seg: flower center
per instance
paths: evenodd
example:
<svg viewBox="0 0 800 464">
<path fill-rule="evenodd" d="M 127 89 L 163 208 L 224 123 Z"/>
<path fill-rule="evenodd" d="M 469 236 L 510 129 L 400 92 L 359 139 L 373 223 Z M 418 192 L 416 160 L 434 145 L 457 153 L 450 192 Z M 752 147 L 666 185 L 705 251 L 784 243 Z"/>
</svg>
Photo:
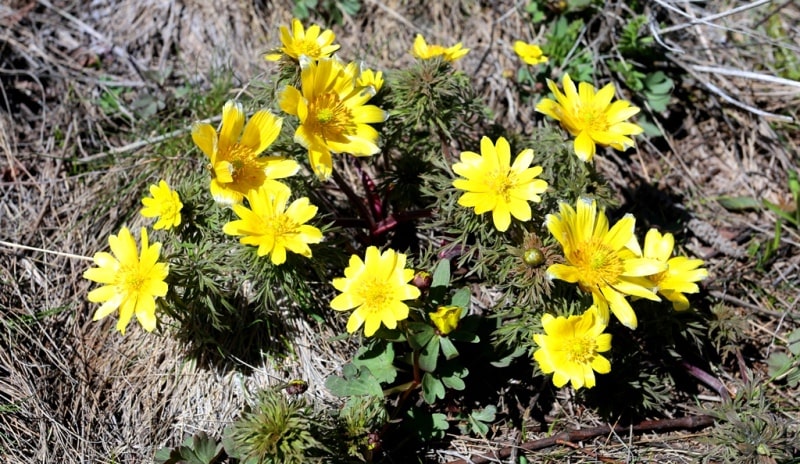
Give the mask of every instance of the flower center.
<svg viewBox="0 0 800 464">
<path fill-rule="evenodd" d="M 263 183 L 266 176 L 264 169 L 263 163 L 259 161 L 254 150 L 250 147 L 242 145 L 239 143 L 234 143 L 228 147 L 226 151 L 219 153 L 219 159 L 229 162 L 232 170 L 231 174 L 232 180 L 232 184 L 226 187 L 245 193 L 252 188 L 256 188 Z"/>
<path fill-rule="evenodd" d="M 346 142 L 346 136 L 352 135 L 356 133 L 356 126 L 353 122 L 353 117 L 352 113 L 343 103 L 337 94 L 331 93 L 326 93 L 319 96 L 309 103 L 309 118 L 311 132 L 320 135 L 324 141 Z"/>
<path fill-rule="evenodd" d="M 333 118 L 334 114 L 332 110 L 328 108 L 321 108 L 317 114 L 317 121 L 322 124 L 326 124 L 330 122 Z"/>
<path fill-rule="evenodd" d="M 581 277 L 580 284 L 586 287 L 593 288 L 615 282 L 623 271 L 623 263 L 617 253 L 606 245 L 596 239 L 592 239 L 575 247 L 569 258 L 570 262 L 581 271 Z"/>
<path fill-rule="evenodd" d="M 148 277 L 145 273 L 141 272 L 138 265 L 129 265 L 123 267 L 118 275 L 119 275 L 119 281 L 124 293 L 131 295 L 135 295 L 139 293 L 143 287 Z"/>
<path fill-rule="evenodd" d="M 582 120 L 584 128 L 596 132 L 604 132 L 608 131 L 609 125 L 604 111 L 593 108 L 582 108 L 580 112 L 580 119 Z"/>
<path fill-rule="evenodd" d="M 595 354 L 595 340 L 590 337 L 583 337 L 577 338 L 578 337 L 572 339 L 571 343 L 566 348 L 568 361 L 581 364 L 590 363 Z"/>
<path fill-rule="evenodd" d="M 288 216 L 284 214 L 280 214 L 273 218 L 271 222 L 271 228 L 276 238 L 292 234 L 296 231 L 298 225 L 293 219 Z"/>
<path fill-rule="evenodd" d="M 316 59 L 320 58 L 321 51 L 320 47 L 316 41 L 307 39 L 301 42 L 298 47 L 300 52 L 299 55 L 305 55 L 313 59 Z"/>
<path fill-rule="evenodd" d="M 511 175 L 499 170 L 495 170 L 487 178 L 487 183 L 490 190 L 503 199 L 506 203 L 510 202 L 510 191 L 516 185 Z"/>
<path fill-rule="evenodd" d="M 387 303 L 391 301 L 392 297 L 391 287 L 387 286 L 385 281 L 379 280 L 374 277 L 365 279 L 359 291 L 359 295 L 364 299 L 364 305 L 374 310 L 381 310 L 385 307 Z"/>
</svg>

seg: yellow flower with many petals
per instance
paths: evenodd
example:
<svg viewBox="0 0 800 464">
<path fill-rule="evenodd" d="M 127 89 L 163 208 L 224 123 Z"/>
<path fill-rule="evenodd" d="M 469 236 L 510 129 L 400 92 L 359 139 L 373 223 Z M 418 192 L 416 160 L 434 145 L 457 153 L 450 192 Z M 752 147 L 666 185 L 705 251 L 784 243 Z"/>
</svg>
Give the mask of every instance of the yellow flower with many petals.
<svg viewBox="0 0 800 464">
<path fill-rule="evenodd" d="M 667 269 L 663 272 L 647 277 L 657 285 L 658 292 L 673 304 L 673 308 L 679 312 L 687 309 L 691 306 L 684 293 L 699 293 L 699 286 L 695 283 L 708 277 L 708 271 L 700 267 L 705 263 L 700 259 L 692 259 L 682 256 L 672 257 L 674 245 L 674 237 L 671 233 L 661 234 L 657 229 L 650 229 L 646 235 L 642 254 L 646 258 L 655 259 L 667 265 Z"/>
<path fill-rule="evenodd" d="M 657 259 L 641 257 L 641 249 L 634 234 L 635 218 L 628 214 L 609 229 L 609 222 L 604 211 L 597 211 L 596 201 L 578 200 L 576 212 L 569 204 L 560 203 L 560 215 L 549 214 L 546 219 L 546 225 L 553 236 L 562 246 L 566 260 L 566 264 L 554 264 L 548 267 L 547 272 L 550 277 L 578 284 L 583 291 L 591 293 L 603 324 L 608 322 L 610 309 L 623 325 L 635 330 L 638 318 L 624 295 L 630 295 L 657 301 L 661 301 L 652 289 L 655 285 L 645 277 L 664 271 L 668 267 Z"/>
<path fill-rule="evenodd" d="M 210 185 L 211 194 L 218 203 L 229 205 L 241 202 L 244 196 L 248 191 L 257 189 L 265 184 L 282 185 L 276 180 L 292 176 L 300 169 L 296 161 L 279 156 L 259 156 L 278 138 L 283 120 L 264 110 L 256 112 L 245 125 L 245 114 L 240 104 L 229 100 L 223 108 L 221 129 L 219 133 L 208 123 L 196 123 L 192 129 L 192 137 L 195 143 L 210 159 L 212 178 Z"/>
<path fill-rule="evenodd" d="M 318 208 L 310 203 L 307 197 L 297 199 L 287 206 L 290 194 L 290 188 L 283 186 L 269 187 L 263 186 L 257 190 L 252 190 L 246 195 L 249 207 L 239 204 L 233 205 L 233 211 L 241 219 L 228 222 L 223 228 L 223 232 L 229 235 L 240 236 L 240 244 L 258 246 L 257 256 L 269 255 L 273 264 L 278 265 L 285 263 L 287 250 L 308 258 L 313 256 L 308 244 L 321 242 L 323 236 L 319 229 L 306 224 L 316 213 Z"/>
<path fill-rule="evenodd" d="M 419 289 L 409 283 L 414 277 L 414 270 L 405 268 L 406 256 L 389 249 L 381 253 L 374 245 L 367 248 L 364 262 L 356 255 L 351 256 L 348 267 L 344 270 L 344 277 L 334 278 L 332 284 L 341 293 L 330 302 L 332 309 L 339 311 L 356 310 L 350 315 L 347 325 L 347 330 L 350 334 L 364 325 L 365 336 L 372 336 L 378 329 L 382 323 L 389 329 L 397 328 L 397 322 L 408 318 L 409 308 L 403 301 L 417 299 L 421 294 Z"/>
<path fill-rule="evenodd" d="M 104 285 L 88 293 L 88 301 L 95 303 L 103 303 L 93 316 L 94 321 L 104 318 L 119 308 L 120 314 L 116 327 L 124 336 L 127 325 L 134 315 L 145 330 L 152 331 L 156 326 L 155 299 L 166 295 L 169 285 L 164 281 L 168 274 L 168 264 L 159 262 L 161 243 L 149 244 L 146 228 L 141 228 L 141 254 L 137 256 L 137 246 L 134 238 L 128 229 L 123 227 L 118 235 L 110 235 L 109 240 L 111 252 L 97 252 L 92 259 L 97 266 L 85 271 L 82 277 Z"/>
<path fill-rule="evenodd" d="M 563 77 L 564 94 L 561 92 L 553 81 L 547 80 L 548 86 L 555 96 L 556 100 L 544 99 L 537 104 L 536 110 L 559 121 L 563 127 L 575 137 L 574 150 L 578 157 L 585 162 L 591 161 L 596 152 L 596 144 L 607 146 L 623 151 L 635 144 L 629 136 L 643 133 L 641 126 L 625 121 L 641 110 L 623 99 L 612 102 L 615 92 L 615 87 L 611 82 L 598 91 L 590 83 L 580 82 L 578 90 L 568 74 Z"/>
<path fill-rule="evenodd" d="M 278 52 L 266 54 L 265 58 L 269 61 L 278 61 L 284 56 L 298 62 L 302 55 L 315 60 L 329 57 L 340 48 L 340 45 L 332 45 L 336 35 L 330 30 L 321 30 L 320 26 L 316 25 L 312 25 L 306 31 L 299 19 L 294 18 L 292 22 L 292 30 L 290 32 L 287 26 L 280 26 L 280 39 L 283 45 Z"/>
<path fill-rule="evenodd" d="M 604 375 L 612 370 L 609 360 L 600 354 L 610 350 L 612 335 L 604 333 L 606 325 L 597 313 L 596 308 L 592 306 L 580 316 L 574 315 L 567 318 L 561 316 L 555 317 L 546 313 L 542 318 L 542 324 L 545 334 L 534 334 L 534 340 L 539 347 L 534 353 L 534 357 L 544 374 L 553 373 L 553 384 L 559 388 L 570 382 L 574 389 L 595 387 L 596 381 L 594 371 Z"/>
<path fill-rule="evenodd" d="M 453 171 L 466 179 L 456 179 L 453 183 L 454 187 L 467 191 L 458 200 L 459 206 L 474 207 L 476 215 L 492 211 L 494 225 L 500 232 L 508 230 L 512 216 L 522 221 L 530 221 L 532 212 L 528 201 L 541 202 L 540 194 L 547 190 L 547 181 L 535 178 L 543 171 L 541 166 L 530 167 L 534 155 L 532 149 L 527 149 L 518 154 L 512 166 L 510 162 L 510 146 L 505 138 L 499 137 L 495 146 L 488 137 L 481 138 L 481 154 L 467 151 L 462 153 L 460 158 L 461 162 L 453 165 Z"/>
<path fill-rule="evenodd" d="M 468 53 L 470 49 L 463 48 L 462 43 L 460 42 L 453 46 L 446 48 L 440 45 L 431 44 L 427 44 L 423 36 L 417 33 L 411 52 L 414 57 L 425 60 L 441 56 L 445 61 L 454 62 L 463 57 Z"/>
<path fill-rule="evenodd" d="M 536 65 L 546 63 L 548 62 L 548 57 L 544 55 L 542 49 L 537 45 L 531 44 L 518 40 L 514 42 L 513 48 L 516 54 L 526 63 L 530 65 Z"/>
<path fill-rule="evenodd" d="M 320 179 L 325 180 L 331 175 L 333 167 L 331 153 L 349 153 L 355 156 L 372 156 L 380 150 L 377 144 L 379 134 L 370 124 L 384 122 L 388 114 L 376 106 L 365 104 L 374 95 L 375 89 L 371 87 L 357 87 L 354 68 L 347 68 L 335 59 L 325 59 L 317 62 L 305 61 L 301 64 L 301 91 L 292 86 L 287 86 L 281 94 L 279 103 L 282 110 L 299 118 L 300 123 L 295 133 L 295 140 L 309 150 L 311 168 Z"/>
<path fill-rule="evenodd" d="M 166 181 L 161 180 L 158 185 L 151 185 L 149 189 L 152 197 L 146 197 L 142 199 L 143 208 L 140 212 L 143 216 L 149 218 L 158 217 L 159 219 L 153 226 L 154 230 L 164 229 L 168 229 L 179 226 L 181 222 L 181 216 L 180 212 L 183 205 L 177 192 L 170 189 Z"/>
<path fill-rule="evenodd" d="M 447 335 L 458 327 L 463 309 L 458 306 L 440 306 L 436 311 L 429 314 L 430 319 L 441 335 Z"/>
</svg>

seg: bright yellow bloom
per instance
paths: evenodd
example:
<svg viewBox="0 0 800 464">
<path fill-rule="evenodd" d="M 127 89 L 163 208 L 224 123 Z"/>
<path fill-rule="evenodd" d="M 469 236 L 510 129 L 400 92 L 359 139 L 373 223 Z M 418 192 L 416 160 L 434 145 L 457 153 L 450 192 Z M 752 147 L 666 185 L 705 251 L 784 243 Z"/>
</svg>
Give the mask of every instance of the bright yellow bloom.
<svg viewBox="0 0 800 464">
<path fill-rule="evenodd" d="M 166 181 L 161 180 L 158 185 L 151 185 L 149 189 L 152 197 L 146 197 L 141 200 L 144 207 L 140 212 L 146 218 L 159 217 L 159 219 L 153 226 L 154 230 L 176 228 L 181 222 L 181 216 L 180 212 L 183 205 L 177 192 L 170 189 Z"/>
<path fill-rule="evenodd" d="M 655 259 L 668 265 L 666 271 L 647 277 L 657 285 L 659 293 L 673 303 L 673 308 L 679 312 L 687 309 L 691 306 L 684 293 L 699 293 L 699 286 L 695 283 L 708 277 L 708 270 L 700 267 L 705 263 L 700 259 L 691 259 L 682 256 L 672 257 L 674 245 L 674 236 L 669 233 L 662 235 L 657 229 L 650 229 L 646 236 L 642 254 L 646 258 Z"/>
<path fill-rule="evenodd" d="M 554 385 L 559 388 L 570 382 L 574 389 L 595 387 L 595 371 L 601 374 L 609 373 L 611 369 L 610 361 L 600 354 L 610 350 L 612 336 L 603 332 L 607 326 L 598 315 L 596 308 L 592 306 L 580 316 L 574 315 L 567 318 L 560 316 L 556 318 L 546 313 L 542 318 L 542 324 L 545 334 L 534 334 L 534 341 L 540 346 L 534 353 L 534 357 L 544 374 L 554 373 L 553 378 Z"/>
<path fill-rule="evenodd" d="M 548 57 L 544 55 L 539 45 L 531 44 L 518 40 L 513 45 L 514 52 L 526 63 L 530 65 L 536 65 L 548 62 Z"/>
<path fill-rule="evenodd" d="M 311 59 L 316 60 L 329 57 L 340 48 L 340 45 L 332 45 L 335 38 L 334 33 L 330 30 L 321 31 L 320 25 L 313 25 L 305 30 L 300 20 L 295 18 L 292 22 L 292 31 L 290 32 L 287 26 L 280 26 L 281 41 L 283 45 L 279 50 L 280 52 L 267 54 L 264 58 L 270 61 L 278 61 L 284 56 L 291 58 L 295 61 L 299 61 L 300 57 L 304 55 Z"/>
<path fill-rule="evenodd" d="M 453 164 L 453 171 L 467 179 L 456 179 L 453 183 L 454 187 L 467 191 L 458 199 L 458 204 L 465 207 L 474 207 L 476 215 L 491 211 L 495 228 L 502 232 L 509 228 L 511 215 L 521 221 L 530 221 L 532 212 L 528 201 L 541 202 L 540 196 L 547 188 L 547 181 L 535 178 L 543 171 L 541 166 L 530 167 L 534 155 L 532 149 L 526 149 L 519 153 L 511 166 L 510 159 L 510 145 L 504 137 L 499 137 L 495 146 L 488 137 L 484 136 L 481 140 L 481 156 L 473 152 L 462 152 L 459 163 Z"/>
<path fill-rule="evenodd" d="M 458 306 L 439 306 L 437 311 L 429 314 L 430 319 L 438 330 L 440 334 L 447 335 L 458 327 L 461 318 L 462 308 Z"/>
<path fill-rule="evenodd" d="M 373 87 L 376 93 L 382 88 L 384 82 L 383 75 L 382 71 L 374 71 L 370 69 L 363 69 L 357 78 L 356 85 L 358 87 Z"/>
<path fill-rule="evenodd" d="M 598 91 L 589 83 L 581 82 L 577 90 L 569 75 L 565 75 L 563 79 L 564 94 L 552 80 L 547 80 L 548 86 L 556 97 L 556 101 L 545 98 L 537 104 L 536 110 L 559 121 L 564 128 L 575 136 L 574 149 L 578 157 L 585 162 L 591 161 L 596 152 L 596 144 L 608 146 L 621 151 L 633 146 L 635 142 L 627 135 L 636 135 L 644 132 L 640 126 L 625 121 L 641 110 L 623 99 L 612 102 L 616 89 L 611 82 Z"/>
<path fill-rule="evenodd" d="M 309 61 L 302 61 L 301 81 L 302 91 L 288 85 L 281 94 L 279 103 L 282 110 L 299 118 L 300 123 L 295 133 L 295 141 L 308 148 L 311 167 L 315 174 L 323 181 L 332 174 L 332 162 L 331 153 L 349 153 L 355 156 L 372 156 L 380 150 L 377 143 L 379 133 L 369 124 L 384 122 L 388 114 L 376 106 L 365 104 L 376 92 L 372 87 L 357 87 L 353 68 L 347 68 L 335 59 L 325 59 L 317 62 Z"/>
<path fill-rule="evenodd" d="M 654 258 L 642 258 L 639 244 L 634 234 L 635 218 L 629 213 L 609 229 L 609 223 L 604 211 L 597 212 L 596 201 L 578 200 L 577 212 L 569 204 L 560 203 L 560 215 L 549 214 L 546 218 L 546 225 L 553 236 L 562 246 L 567 264 L 554 264 L 548 267 L 547 272 L 550 277 L 578 284 L 583 291 L 591 293 L 603 324 L 608 322 L 610 309 L 623 325 L 635 330 L 637 323 L 637 318 L 625 295 L 630 295 L 657 301 L 661 301 L 653 290 L 654 284 L 644 277 L 666 271 L 667 265 Z"/>
<path fill-rule="evenodd" d="M 104 285 L 88 293 L 88 301 L 95 303 L 103 303 L 92 318 L 96 321 L 105 317 L 119 308 L 120 314 L 116 328 L 124 335 L 127 326 L 134 314 L 144 330 L 151 331 L 156 327 L 155 299 L 166 295 L 169 285 L 164 281 L 168 274 L 168 264 L 158 262 L 161 246 L 160 242 L 149 245 L 146 228 L 141 228 L 141 254 L 137 256 L 137 246 L 134 238 L 128 229 L 123 227 L 118 235 L 111 235 L 108 240 L 112 253 L 98 251 L 92 259 L 97 266 L 85 271 L 82 277 Z"/>
<path fill-rule="evenodd" d="M 431 44 L 427 44 L 422 35 L 417 34 L 411 52 L 414 57 L 425 60 L 441 56 L 448 62 L 454 62 L 463 57 L 468 53 L 470 49 L 463 48 L 461 42 L 460 42 L 453 46 L 446 48 L 440 45 Z"/>
<path fill-rule="evenodd" d="M 389 329 L 395 329 L 398 321 L 406 320 L 410 309 L 403 301 L 417 299 L 420 295 L 420 289 L 408 283 L 414 278 L 414 269 L 405 269 L 406 255 L 388 249 L 381 254 L 375 246 L 369 246 L 364 262 L 356 255 L 351 256 L 348 267 L 344 271 L 345 276 L 333 279 L 332 284 L 341 294 L 335 297 L 330 303 L 331 308 L 338 311 L 346 311 L 355 308 L 347 323 L 347 332 L 352 333 L 364 325 L 364 334 L 369 337 L 375 333 L 382 323 Z"/>
<path fill-rule="evenodd" d="M 308 244 L 321 242 L 323 236 L 318 228 L 304 224 L 314 217 L 318 208 L 310 203 L 307 197 L 297 199 L 287 206 L 291 190 L 284 186 L 271 188 L 263 186 L 257 190 L 251 190 L 246 196 L 250 207 L 239 204 L 233 205 L 233 211 L 240 219 L 229 222 L 222 228 L 225 234 L 237 236 L 242 235 L 239 243 L 258 246 L 257 256 L 269 255 L 273 264 L 279 265 L 285 262 L 287 250 L 308 258 L 313 256 Z"/>
<path fill-rule="evenodd" d="M 264 110 L 256 112 L 245 125 L 245 114 L 240 104 L 229 100 L 223 108 L 221 129 L 219 133 L 208 123 L 196 123 L 192 129 L 192 137 L 195 143 L 210 159 L 212 178 L 210 185 L 211 194 L 218 203 L 229 205 L 241 202 L 245 194 L 250 190 L 255 190 L 265 184 L 281 184 L 275 180 L 292 176 L 300 169 L 296 161 L 279 156 L 258 156 L 274 142 L 280 132 L 283 120 Z"/>
</svg>

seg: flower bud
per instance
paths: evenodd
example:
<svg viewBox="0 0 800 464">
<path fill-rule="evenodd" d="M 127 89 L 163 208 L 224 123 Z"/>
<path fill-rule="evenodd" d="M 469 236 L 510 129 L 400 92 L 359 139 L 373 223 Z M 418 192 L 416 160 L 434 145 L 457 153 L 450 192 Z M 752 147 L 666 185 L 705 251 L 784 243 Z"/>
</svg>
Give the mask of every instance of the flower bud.
<svg viewBox="0 0 800 464">
<path fill-rule="evenodd" d="M 437 311 L 429 314 L 431 320 L 441 335 L 447 335 L 458 327 L 461 318 L 462 308 L 458 306 L 440 306 Z"/>
<path fill-rule="evenodd" d="M 432 276 L 429 272 L 423 271 L 418 271 L 414 276 L 411 282 L 411 284 L 418 288 L 421 291 L 425 291 L 429 289 L 432 283 Z"/>
</svg>

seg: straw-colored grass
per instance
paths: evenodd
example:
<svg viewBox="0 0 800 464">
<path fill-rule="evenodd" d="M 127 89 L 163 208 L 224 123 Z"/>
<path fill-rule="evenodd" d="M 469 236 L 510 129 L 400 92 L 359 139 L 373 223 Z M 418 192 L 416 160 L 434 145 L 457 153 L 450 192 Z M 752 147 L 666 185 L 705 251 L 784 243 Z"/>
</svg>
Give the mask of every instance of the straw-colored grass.
<svg viewBox="0 0 800 464">
<path fill-rule="evenodd" d="M 80 259 L 106 247 L 106 238 L 124 222 L 135 225 L 140 173 L 159 158 L 161 144 L 147 142 L 163 135 L 137 115 L 136 105 L 146 94 L 173 103 L 173 89 L 187 85 L 199 92 L 210 87 L 212 74 L 229 71 L 234 75 L 234 92 L 247 92 L 247 82 L 270 69 L 260 56 L 278 41 L 278 26 L 290 22 L 292 2 L 228 2 L 135 0 L 80 2 L 14 0 L 0 6 L 0 455 L 3 462 L 149 462 L 159 446 L 173 446 L 199 430 L 217 436 L 249 399 L 249 392 L 295 378 L 307 380 L 314 399 L 334 401 L 322 384 L 350 357 L 344 344 L 325 341 L 332 336 L 287 313 L 288 325 L 294 327 L 293 352 L 243 369 L 208 368 L 185 360 L 177 341 L 132 327 L 124 338 L 113 330 L 113 321 L 91 322 L 93 307 L 84 299 L 90 284 L 80 277 L 90 262 Z M 643 194 L 643 204 L 682 214 L 686 249 L 705 260 L 712 275 L 706 289 L 749 319 L 754 345 L 766 351 L 743 362 L 761 372 L 767 349 L 799 323 L 800 239 L 797 229 L 784 227 L 781 248 L 765 272 L 757 272 L 746 248 L 752 236 L 770 241 L 776 217 L 766 211 L 728 212 L 713 200 L 721 195 L 743 195 L 788 204 L 787 171 L 800 165 L 800 83 L 778 76 L 776 49 L 800 56 L 800 9 L 794 2 L 684 2 L 657 0 L 649 6 L 659 22 L 650 26 L 672 62 L 687 74 L 665 120 L 665 137 L 656 143 L 642 142 L 631 156 L 603 156 L 597 163 L 622 198 L 634 203 Z M 526 130 L 541 122 L 507 76 L 520 66 L 510 47 L 514 40 L 542 40 L 543 32 L 532 26 L 520 10 L 526 2 L 441 2 L 364 0 L 360 15 L 333 27 L 345 57 L 362 59 L 376 68 L 398 67 L 411 62 L 408 50 L 416 32 L 438 42 L 461 42 L 473 51 L 458 66 L 468 73 L 500 124 Z M 701 434 L 607 436 L 592 448 L 606 457 L 694 463 L 705 451 Z M 459 436 L 430 458 L 449 462 L 531 440 L 514 430 L 491 441 Z M 599 19 L 604 34 L 581 45 L 592 47 L 595 40 L 613 40 L 625 2 L 607 2 Z M 197 165 L 196 152 L 158 161 L 178 173 Z M 599 425 L 592 413 L 563 410 L 575 427 Z M 795 391 L 777 391 L 790 415 L 800 421 Z M 122 89 L 119 111 L 108 113 L 99 104 L 114 89 Z M 781 39 L 765 36 L 760 25 L 777 17 L 785 32 Z M 183 126 L 174 121 L 161 143 L 187 138 L 188 119 Z M 572 458 L 594 460 L 589 453 Z M 37 249 L 76 255 L 54 255 Z"/>
</svg>

